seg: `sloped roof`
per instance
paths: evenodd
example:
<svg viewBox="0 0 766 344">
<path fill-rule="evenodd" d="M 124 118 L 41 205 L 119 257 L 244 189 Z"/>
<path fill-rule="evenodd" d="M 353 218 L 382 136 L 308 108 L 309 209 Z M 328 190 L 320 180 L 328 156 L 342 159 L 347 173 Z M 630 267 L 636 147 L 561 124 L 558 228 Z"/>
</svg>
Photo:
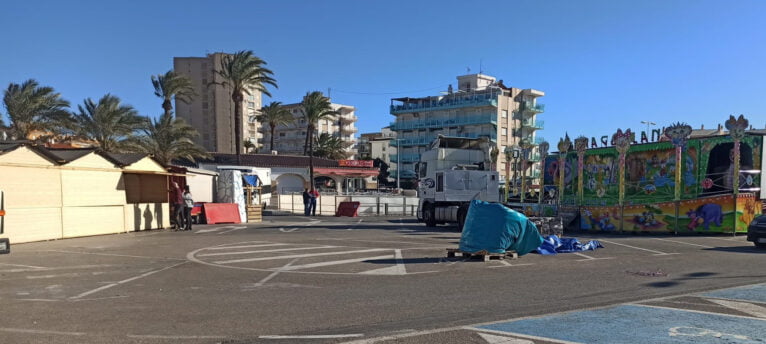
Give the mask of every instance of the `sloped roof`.
<svg viewBox="0 0 766 344">
<path fill-rule="evenodd" d="M 148 156 L 147 154 L 141 153 L 118 153 L 104 152 L 103 155 L 114 162 L 118 165 L 122 167 L 131 165 L 135 163 Z"/>
<path fill-rule="evenodd" d="M 309 167 L 309 156 L 283 155 L 257 154 L 241 154 L 241 166 L 260 167 Z M 174 161 L 174 165 L 190 167 L 198 167 L 200 163 L 209 163 L 223 165 L 237 165 L 236 154 L 220 153 L 209 153 L 213 157 L 209 159 L 198 159 L 194 162 L 183 160 Z M 338 162 L 335 160 L 314 157 L 314 167 L 339 167 Z"/>
<path fill-rule="evenodd" d="M 93 148 L 86 148 L 82 149 L 72 148 L 63 149 L 55 148 L 46 148 L 50 153 L 58 158 L 58 160 L 65 164 L 78 159 L 95 151 L 97 150 Z"/>
</svg>

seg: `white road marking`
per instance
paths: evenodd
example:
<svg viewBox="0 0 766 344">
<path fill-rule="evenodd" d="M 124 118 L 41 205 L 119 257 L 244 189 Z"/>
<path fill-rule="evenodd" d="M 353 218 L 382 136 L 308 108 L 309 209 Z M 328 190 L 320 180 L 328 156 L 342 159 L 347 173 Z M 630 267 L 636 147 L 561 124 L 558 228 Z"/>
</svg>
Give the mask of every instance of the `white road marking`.
<svg viewBox="0 0 766 344">
<path fill-rule="evenodd" d="M 709 246 L 697 244 L 690 243 L 679 241 L 666 239 L 656 238 L 654 239 L 658 240 L 663 241 L 676 243 L 683 244 L 687 245 L 700 247 L 707 248 L 714 248 L 713 246 Z"/>
<path fill-rule="evenodd" d="M 280 231 L 286 233 L 294 232 L 302 227 L 306 227 L 314 225 L 319 223 L 323 221 L 320 220 L 313 220 L 307 223 L 297 223 L 285 226 L 280 228 Z M 290 229 L 285 230 L 285 227 L 290 227 L 295 226 L 298 225 L 297 227 Z"/>
<path fill-rule="evenodd" d="M 679 253 L 669 253 L 653 250 L 647 249 L 619 243 L 600 239 L 599 241 L 625 247 L 632 248 L 637 250 L 641 250 L 655 253 L 655 255 L 674 255 Z"/>
<path fill-rule="evenodd" d="M 259 336 L 259 339 L 323 339 L 344 338 L 352 338 L 361 337 L 365 334 L 340 334 L 338 335 L 267 335 Z"/>
<path fill-rule="evenodd" d="M 336 255 L 358 253 L 377 252 L 391 250 L 389 249 L 369 249 L 365 250 L 361 250 L 347 251 L 335 252 L 319 253 L 309 254 L 295 255 L 279 256 L 271 257 L 251 258 L 231 260 L 221 261 L 214 262 L 217 264 L 226 264 L 246 262 L 285 259 L 297 258 L 312 257 L 321 256 Z"/>
<path fill-rule="evenodd" d="M 14 266 L 21 267 L 37 269 L 45 269 L 45 267 L 34 266 L 28 265 L 13 264 L 7 263 L 0 263 L 0 265 Z"/>
<path fill-rule="evenodd" d="M 314 240 L 333 240 L 342 241 L 347 242 L 345 241 L 363 242 L 386 243 L 406 244 L 417 245 L 431 245 L 434 243 L 419 243 L 415 242 L 397 241 L 375 240 L 367 240 L 355 239 L 333 238 L 318 238 Z"/>
<path fill-rule="evenodd" d="M 58 302 L 63 300 L 53 299 L 17 299 L 20 301 L 24 301 L 41 302 Z"/>
<path fill-rule="evenodd" d="M 248 228 L 245 226 L 231 226 L 231 229 L 216 234 L 224 234 L 241 229 Z"/>
<path fill-rule="evenodd" d="M 123 257 L 140 258 L 149 259 L 157 259 L 178 260 L 185 260 L 180 258 L 160 257 L 143 256 L 127 255 L 117 254 L 103 253 L 85 252 L 75 251 L 53 250 L 49 250 L 46 252 L 69 253 L 73 254 L 94 255 L 110 256 Z"/>
<path fill-rule="evenodd" d="M 23 333 L 36 334 L 46 334 L 63 335 L 78 336 L 82 336 L 86 334 L 82 332 L 69 332 L 59 331 L 39 330 L 31 329 L 9 328 L 0 328 L 0 331 L 5 332 Z"/>
<path fill-rule="evenodd" d="M 662 306 L 642 304 L 636 303 L 626 303 L 626 305 L 631 305 L 641 307 L 654 308 L 667 310 L 696 313 L 713 315 L 722 316 L 732 317 L 745 319 L 749 319 L 764 320 L 761 318 L 757 317 L 737 315 L 721 313 L 703 311 L 699 310 L 674 308 Z M 644 302 L 648 300 L 642 301 Z"/>
<path fill-rule="evenodd" d="M 745 302 L 735 301 L 720 299 L 713 299 L 707 298 L 706 300 L 720 305 L 725 307 L 745 313 L 754 316 L 761 318 L 766 318 L 766 307 L 759 306 L 751 303 Z"/>
<path fill-rule="evenodd" d="M 587 258 L 585 259 L 580 259 L 576 261 L 578 261 L 600 260 L 604 260 L 613 259 L 613 257 L 609 257 L 597 258 L 593 257 L 577 252 L 571 252 L 574 254 L 583 257 Z"/>
<path fill-rule="evenodd" d="M 20 269 L 0 270 L 0 273 L 27 272 L 37 272 L 48 271 L 59 270 L 82 269 L 87 269 L 101 267 L 109 267 L 114 265 L 108 264 L 101 264 L 99 265 L 83 265 L 73 266 L 57 267 L 53 267 L 37 269 Z"/>
<path fill-rule="evenodd" d="M 244 248 L 262 247 L 275 246 L 283 246 L 288 244 L 277 243 L 275 244 L 264 244 L 252 245 L 232 246 L 219 246 L 207 248 L 203 249 L 206 250 L 221 250 L 225 249 Z"/>
<path fill-rule="evenodd" d="M 146 273 L 133 277 L 120 281 L 103 286 L 80 294 L 76 296 L 68 298 L 72 300 L 81 298 L 113 287 L 122 284 L 126 283 L 163 271 L 167 270 L 180 265 L 188 263 L 188 260 L 180 263 L 169 266 L 161 269 L 150 271 Z"/>
<path fill-rule="evenodd" d="M 564 344 L 579 344 L 578 342 L 574 342 L 556 339 L 523 334 L 511 332 L 499 331 L 481 328 L 467 326 L 462 328 L 466 330 L 471 330 L 479 332 L 491 333 L 503 335 L 510 336 L 520 337 L 534 340 L 538 340 L 555 343 Z"/>
<path fill-rule="evenodd" d="M 254 285 L 254 287 L 258 287 L 262 286 L 267 282 L 273 278 L 280 273 L 286 270 L 286 268 L 290 267 L 293 263 L 299 260 L 301 258 L 295 258 L 295 259 L 291 261 L 271 274 L 261 280 Z"/>
<path fill-rule="evenodd" d="M 244 251 L 225 252 L 205 254 L 196 255 L 199 257 L 215 256 L 230 255 L 237 255 L 258 253 L 281 252 L 287 251 L 306 250 L 318 249 L 331 248 L 337 248 L 338 246 L 323 245 L 323 246 L 302 247 L 296 248 L 273 249 L 269 250 Z M 285 243 L 280 245 L 286 245 Z"/>
<path fill-rule="evenodd" d="M 139 335 L 129 334 L 126 336 L 130 338 L 143 339 L 216 339 L 229 338 L 226 336 L 205 336 L 183 335 Z"/>
<path fill-rule="evenodd" d="M 296 265 L 287 267 L 280 268 L 280 270 L 285 271 L 289 271 L 296 270 L 313 268 L 318 267 L 338 265 L 345 264 L 361 262 L 369 260 L 380 259 L 387 259 L 394 258 L 390 255 L 383 255 L 385 256 L 368 257 L 349 259 L 344 260 L 328 261 L 323 262 L 300 265 Z"/>
<path fill-rule="evenodd" d="M 481 338 L 485 340 L 489 344 L 535 344 L 532 341 L 524 339 L 512 338 L 504 336 L 499 336 L 492 334 L 482 333 L 478 333 Z"/>
<path fill-rule="evenodd" d="M 92 301 L 96 301 L 110 299 L 122 298 L 126 298 L 130 296 L 124 295 L 121 295 L 117 296 L 104 297 L 96 298 L 84 298 L 72 300 L 67 300 L 73 302 Z"/>
<path fill-rule="evenodd" d="M 357 224 L 352 225 L 351 227 L 347 228 L 348 231 L 352 230 L 364 220 L 360 218 L 356 223 Z"/>
</svg>

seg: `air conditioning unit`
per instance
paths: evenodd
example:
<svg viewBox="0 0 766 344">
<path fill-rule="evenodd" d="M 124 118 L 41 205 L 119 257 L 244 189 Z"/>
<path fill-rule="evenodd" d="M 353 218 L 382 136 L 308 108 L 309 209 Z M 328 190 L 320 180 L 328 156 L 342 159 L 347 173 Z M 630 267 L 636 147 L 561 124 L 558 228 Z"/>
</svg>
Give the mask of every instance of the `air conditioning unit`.
<svg viewBox="0 0 766 344">
<path fill-rule="evenodd" d="M 274 150 L 272 150 L 271 153 L 271 155 L 278 155 L 278 151 Z"/>
</svg>

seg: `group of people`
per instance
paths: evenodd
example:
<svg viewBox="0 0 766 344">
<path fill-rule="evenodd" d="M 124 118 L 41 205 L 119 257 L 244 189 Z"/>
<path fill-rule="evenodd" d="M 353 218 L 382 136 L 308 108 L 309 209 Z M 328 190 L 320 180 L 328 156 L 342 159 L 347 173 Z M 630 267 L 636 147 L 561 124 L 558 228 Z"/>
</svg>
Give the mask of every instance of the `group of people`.
<svg viewBox="0 0 766 344">
<path fill-rule="evenodd" d="M 188 184 L 184 186 L 183 191 L 179 186 L 177 182 L 172 182 L 173 208 L 174 206 L 172 219 L 174 222 L 174 230 L 178 231 L 185 230 L 192 231 L 192 218 L 191 213 L 194 203 Z"/>
<path fill-rule="evenodd" d="M 303 194 L 304 212 L 305 216 L 316 216 L 316 208 L 317 200 L 320 196 L 319 192 L 315 189 L 313 187 L 310 191 L 307 189 L 304 190 Z"/>
</svg>

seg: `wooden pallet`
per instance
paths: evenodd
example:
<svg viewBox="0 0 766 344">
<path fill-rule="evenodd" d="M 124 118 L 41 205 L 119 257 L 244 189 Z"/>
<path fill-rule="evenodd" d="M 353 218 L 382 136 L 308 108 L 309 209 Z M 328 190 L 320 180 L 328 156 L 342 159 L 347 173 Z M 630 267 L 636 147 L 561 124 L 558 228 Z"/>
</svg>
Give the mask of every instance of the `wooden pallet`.
<svg viewBox="0 0 766 344">
<path fill-rule="evenodd" d="M 262 208 L 259 204 L 254 206 L 248 206 L 247 209 L 247 223 L 262 222 Z"/>
<path fill-rule="evenodd" d="M 503 259 L 507 258 L 512 259 L 518 259 L 518 254 L 514 251 L 507 251 L 503 253 L 490 253 L 486 251 L 480 251 L 472 253 L 470 252 L 464 252 L 458 249 L 452 248 L 447 248 L 447 258 L 455 257 L 458 253 L 467 258 L 480 257 L 484 262 L 488 261 L 493 258 L 498 259 Z"/>
</svg>

